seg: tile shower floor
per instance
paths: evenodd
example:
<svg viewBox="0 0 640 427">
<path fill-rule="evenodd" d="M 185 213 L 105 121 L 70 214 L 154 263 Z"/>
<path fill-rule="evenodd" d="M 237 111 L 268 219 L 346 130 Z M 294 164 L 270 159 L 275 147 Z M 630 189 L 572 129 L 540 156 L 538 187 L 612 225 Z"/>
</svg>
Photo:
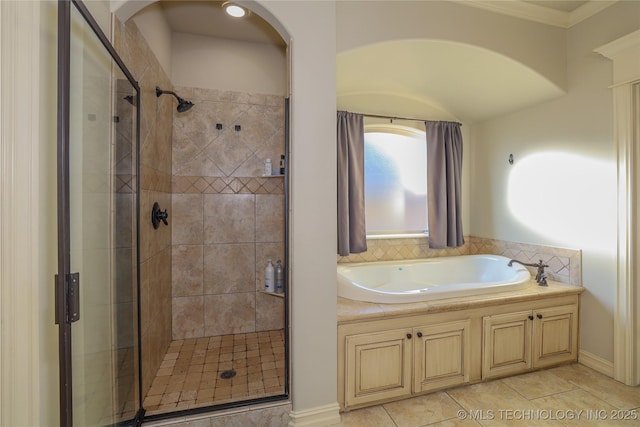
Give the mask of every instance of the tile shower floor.
<svg viewBox="0 0 640 427">
<path fill-rule="evenodd" d="M 269 331 L 172 341 L 144 400 L 144 406 L 148 414 L 154 414 L 275 395 L 284 394 L 285 376 L 285 355 L 283 330 Z M 236 374 L 228 379 L 225 374 L 232 370 Z"/>
</svg>

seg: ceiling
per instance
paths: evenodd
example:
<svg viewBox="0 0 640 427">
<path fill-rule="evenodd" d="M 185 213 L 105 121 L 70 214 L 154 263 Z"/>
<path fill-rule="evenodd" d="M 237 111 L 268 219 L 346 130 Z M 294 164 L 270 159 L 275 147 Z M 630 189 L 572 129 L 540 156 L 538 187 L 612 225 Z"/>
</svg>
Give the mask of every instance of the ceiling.
<svg viewBox="0 0 640 427">
<path fill-rule="evenodd" d="M 181 0 L 163 1 L 158 2 L 161 6 L 165 17 L 172 31 L 259 43 L 274 44 L 285 47 L 285 43 L 277 32 L 264 20 L 252 12 L 248 17 L 239 19 L 228 16 L 222 8 L 224 1 Z M 599 0 L 514 0 L 508 1 L 500 0 L 496 1 L 488 0 L 464 0 L 464 4 L 471 6 L 487 7 L 491 4 L 500 5 L 500 13 L 507 13 L 510 9 L 515 12 L 522 6 L 534 6 L 537 10 L 569 15 L 579 8 L 588 4 L 596 4 Z M 527 19 L 532 16 L 520 16 Z"/>
<path fill-rule="evenodd" d="M 406 40 L 366 46 L 340 54 L 337 58 L 337 91 L 339 108 L 357 112 L 436 120 L 457 120 L 467 123 L 478 122 L 554 98 L 563 93 L 559 88 L 527 67 L 505 56 L 466 44 L 431 40 Z"/>
<path fill-rule="evenodd" d="M 440 119 L 448 118 L 473 123 L 527 107 L 558 96 L 562 93 L 560 89 L 525 66 L 498 54 L 465 45 L 434 41 L 405 41 L 367 46 L 337 56 L 337 93 L 338 107 L 368 113 L 399 116 L 407 115 Z M 223 1 L 202 1 L 174 0 L 159 2 L 167 22 L 172 31 L 258 43 L 286 46 L 279 34 L 265 21 L 254 13 L 240 19 L 227 16 L 222 7 Z M 502 1 L 488 0 L 463 0 L 466 5 L 489 8 L 499 13 L 512 14 L 509 8 L 514 7 L 513 16 L 530 19 L 532 9 L 535 13 L 534 21 L 550 16 L 562 22 L 569 21 L 571 16 L 580 15 L 588 7 L 595 7 L 598 0 L 583 1 L 541 0 Z M 425 58 L 441 58 L 435 63 Z M 523 9 L 527 11 L 524 15 L 517 14 Z M 405 67 L 397 64 L 411 64 Z"/>
<path fill-rule="evenodd" d="M 160 1 L 164 16 L 172 31 L 222 38 L 258 43 L 274 44 L 280 46 L 285 46 L 285 43 L 274 28 L 254 12 L 242 18 L 234 18 L 226 14 L 222 6 L 224 2 L 220 1 Z"/>
<path fill-rule="evenodd" d="M 566 12 L 572 12 L 581 6 L 585 5 L 589 1 L 573 0 L 523 0 L 523 2 L 556 10 Z"/>
</svg>

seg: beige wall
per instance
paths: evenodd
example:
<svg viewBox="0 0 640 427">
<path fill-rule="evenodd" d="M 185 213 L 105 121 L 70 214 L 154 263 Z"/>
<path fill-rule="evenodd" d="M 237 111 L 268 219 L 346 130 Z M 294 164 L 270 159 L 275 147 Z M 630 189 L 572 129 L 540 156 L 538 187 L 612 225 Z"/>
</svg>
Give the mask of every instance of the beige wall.
<svg viewBox="0 0 640 427">
<path fill-rule="evenodd" d="M 59 378 L 57 326 L 54 322 L 54 290 L 52 284 L 52 277 L 57 271 L 57 215 L 53 215 L 50 209 L 44 207 L 53 207 L 57 202 L 57 184 L 56 147 L 52 142 L 56 137 L 56 111 L 57 94 L 56 83 L 57 73 L 51 71 L 56 60 L 57 45 L 57 1 L 41 1 L 40 6 L 40 21 L 38 27 L 40 36 L 39 99 L 38 98 L 40 126 L 39 134 L 40 144 L 37 157 L 38 161 L 39 179 L 37 186 L 33 188 L 34 192 L 38 187 L 38 202 L 43 208 L 39 210 L 37 222 L 29 227 L 33 230 L 38 230 L 38 262 L 34 263 L 32 258 L 26 259 L 32 267 L 38 265 L 39 278 L 33 289 L 39 294 L 39 304 L 33 308 L 39 313 L 40 323 L 40 330 L 37 338 L 39 343 L 37 366 L 32 366 L 28 369 L 39 374 L 38 397 L 13 395 L 18 399 L 32 400 L 39 404 L 38 413 L 33 415 L 37 421 L 33 424 L 45 425 L 50 420 L 59 420 L 58 376 Z M 27 421 L 23 414 L 18 414 L 21 420 Z M 22 378 L 19 374 L 15 378 Z"/>
<path fill-rule="evenodd" d="M 613 138 L 611 80 L 611 62 L 594 53 L 593 49 L 640 28 L 640 2 L 620 2 L 595 16 L 567 30 L 567 47 L 568 94 L 557 100 L 473 126 L 472 133 L 473 155 L 471 199 L 472 210 L 471 233 L 477 236 L 547 245 L 583 249 L 583 284 L 587 290 L 582 297 L 580 348 L 608 361 L 613 362 L 613 315 L 616 287 L 616 193 L 616 149 Z M 506 161 L 511 152 L 516 158 L 512 167 Z"/>
<path fill-rule="evenodd" d="M 335 113 L 336 109 L 335 90 L 335 60 L 336 56 L 335 23 L 336 15 L 334 2 L 313 1 L 307 2 L 263 3 L 287 29 L 295 41 L 291 46 L 291 103 L 292 107 L 291 162 L 291 283 L 292 373 L 293 408 L 296 412 L 327 405 L 337 405 L 337 361 L 337 338 L 336 323 L 337 297 L 335 259 L 336 247 L 336 182 Z"/>
<path fill-rule="evenodd" d="M 172 80 L 175 85 L 235 91 L 239 92 L 286 95 L 286 57 L 284 48 L 276 46 L 181 33 L 173 33 L 172 40 Z"/>
</svg>

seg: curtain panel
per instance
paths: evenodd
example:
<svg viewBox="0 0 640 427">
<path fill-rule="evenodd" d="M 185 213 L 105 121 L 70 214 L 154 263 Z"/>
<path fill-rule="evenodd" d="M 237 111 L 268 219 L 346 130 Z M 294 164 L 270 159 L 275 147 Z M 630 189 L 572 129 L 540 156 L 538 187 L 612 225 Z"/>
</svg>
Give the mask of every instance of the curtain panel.
<svg viewBox="0 0 640 427">
<path fill-rule="evenodd" d="M 462 225 L 461 192 L 461 178 L 463 145 L 460 122 L 426 121 L 427 159 L 428 216 L 429 234 L 429 247 L 436 248 L 456 247 L 464 244 Z"/>
<path fill-rule="evenodd" d="M 364 122 L 362 114 L 352 113 L 338 110 L 337 115 L 337 242 L 337 253 L 343 257 L 352 253 L 360 253 L 367 251 L 366 238 L 364 194 Z"/>
</svg>

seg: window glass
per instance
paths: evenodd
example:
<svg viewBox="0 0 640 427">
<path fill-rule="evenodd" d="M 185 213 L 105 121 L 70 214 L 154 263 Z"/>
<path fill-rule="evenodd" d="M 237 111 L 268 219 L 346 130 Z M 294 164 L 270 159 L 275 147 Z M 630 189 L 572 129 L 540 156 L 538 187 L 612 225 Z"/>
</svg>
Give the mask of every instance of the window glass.
<svg viewBox="0 0 640 427">
<path fill-rule="evenodd" d="M 424 132 L 416 129 L 388 125 L 383 127 L 377 126 L 368 126 L 365 130 L 365 210 L 367 231 L 367 235 L 392 234 L 408 234 L 425 233 L 427 229 L 427 206 L 426 141 Z"/>
</svg>

